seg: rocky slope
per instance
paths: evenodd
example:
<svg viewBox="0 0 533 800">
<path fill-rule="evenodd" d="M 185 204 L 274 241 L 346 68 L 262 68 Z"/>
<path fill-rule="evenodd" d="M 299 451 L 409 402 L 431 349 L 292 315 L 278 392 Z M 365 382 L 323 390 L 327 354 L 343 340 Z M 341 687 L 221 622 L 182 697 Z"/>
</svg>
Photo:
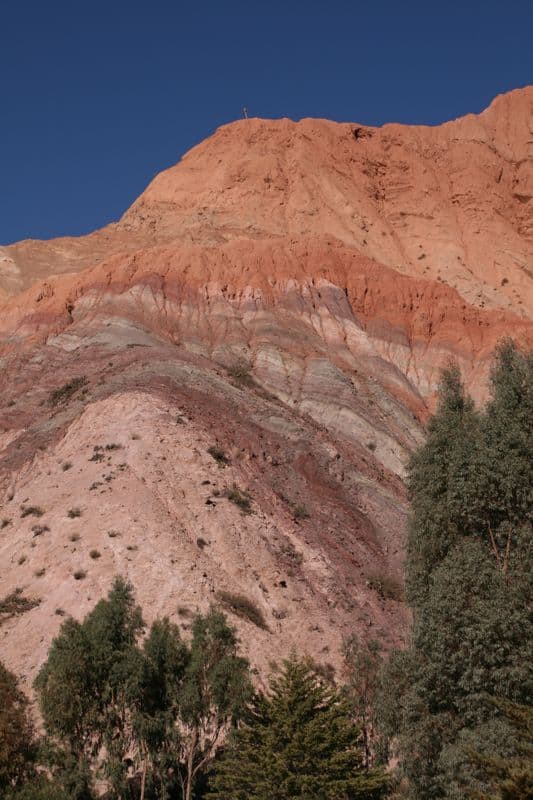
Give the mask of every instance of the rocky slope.
<svg viewBox="0 0 533 800">
<path fill-rule="evenodd" d="M 65 613 L 84 614 L 107 589 L 114 573 L 130 576 L 148 617 L 168 613 L 187 630 L 191 613 L 214 602 L 224 606 L 241 632 L 244 648 L 258 669 L 293 647 L 339 669 L 341 638 L 350 631 L 382 640 L 386 647 L 402 642 L 409 619 L 400 600 L 403 539 L 407 506 L 403 480 L 407 455 L 420 442 L 441 366 L 452 357 L 459 361 L 472 392 L 482 399 L 491 352 L 501 336 L 511 335 L 526 345 L 533 340 L 533 91 L 531 87 L 497 98 L 485 112 L 433 128 L 387 125 L 380 129 L 316 120 L 245 120 L 225 126 L 156 178 L 120 221 L 85 237 L 23 242 L 0 249 L 0 599 L 17 589 L 40 604 L 13 617 L 0 609 L 1 656 L 30 681 Z M 264 625 L 238 615 L 238 603 L 227 594 L 245 596 L 262 613 Z"/>
</svg>

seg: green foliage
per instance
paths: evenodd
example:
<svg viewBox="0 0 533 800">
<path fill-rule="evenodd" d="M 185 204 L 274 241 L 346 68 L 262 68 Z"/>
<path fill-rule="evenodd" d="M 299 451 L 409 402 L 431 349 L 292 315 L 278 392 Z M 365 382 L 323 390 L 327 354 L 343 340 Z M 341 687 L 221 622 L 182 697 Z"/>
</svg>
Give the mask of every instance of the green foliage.
<svg viewBox="0 0 533 800">
<path fill-rule="evenodd" d="M 138 777 L 145 797 L 170 798 L 179 790 L 183 797 L 190 798 L 195 784 L 206 769 L 221 738 L 237 719 L 251 692 L 247 661 L 237 655 L 237 639 L 221 613 L 214 611 L 194 617 L 190 647 L 181 640 L 179 628 L 166 619 L 154 621 L 142 646 L 140 641 L 144 626 L 141 611 L 135 602 L 132 586 L 117 577 L 107 598 L 100 601 L 82 623 L 66 618 L 35 683 L 48 739 L 47 764 L 58 785 L 62 786 L 72 800 L 85 800 L 90 797 L 94 777 L 101 776 L 107 784 L 110 798 L 123 798 L 130 782 L 129 766 Z"/>
<path fill-rule="evenodd" d="M 4 796 L 9 788 L 20 785 L 30 772 L 33 756 L 33 730 L 28 711 L 28 702 L 23 693 L 19 689 L 16 677 L 0 663 L 0 795 Z"/>
<path fill-rule="evenodd" d="M 366 768 L 370 767 L 374 760 L 374 748 L 376 744 L 377 733 L 375 729 L 374 714 L 375 701 L 378 689 L 379 674 L 382 661 L 379 643 L 375 641 L 363 642 L 359 640 L 357 636 L 353 635 L 343 642 L 344 669 L 345 685 L 344 689 L 352 715 L 361 732 L 363 751 L 363 763 Z"/>
<path fill-rule="evenodd" d="M 269 695 L 255 695 L 241 726 L 233 732 L 212 779 L 209 797 L 213 800 L 263 800 L 301 798 L 307 800 L 349 798 L 377 798 L 383 795 L 385 783 L 382 773 L 363 770 L 359 731 L 352 723 L 347 704 L 335 689 L 322 683 L 308 664 L 292 658 L 284 663 L 281 673 L 271 678 Z"/>
<path fill-rule="evenodd" d="M 134 730 L 139 744 L 142 777 L 148 789 L 153 791 L 160 800 L 168 798 L 176 787 L 177 778 L 172 769 L 181 746 L 181 737 L 177 722 L 180 712 L 180 696 L 190 655 L 188 648 L 182 641 L 178 627 L 163 619 L 154 622 L 143 646 L 143 661 L 139 678 L 137 707 L 133 717 Z"/>
<path fill-rule="evenodd" d="M 49 780 L 43 777 L 38 777 L 18 789 L 14 790 L 8 794 L 6 800 L 71 800 L 72 796 L 59 784 L 53 780 Z"/>
<path fill-rule="evenodd" d="M 495 705 L 485 702 L 486 692 L 515 703 L 530 703 L 533 687 L 531 663 L 532 626 L 528 608 L 531 601 L 533 486 L 533 359 L 506 343 L 499 348 L 491 377 L 492 396 L 485 409 L 478 413 L 464 391 L 456 368 L 444 372 L 439 407 L 429 425 L 426 444 L 413 456 L 410 468 L 412 515 L 409 533 L 407 571 L 408 594 L 414 615 L 412 645 L 407 653 L 393 656 L 382 677 L 383 690 L 379 692 L 381 729 L 401 762 L 401 770 L 409 785 L 409 797 L 462 800 L 476 784 L 476 775 L 465 767 L 467 750 L 483 751 L 485 756 L 512 761 L 519 745 Z"/>
<path fill-rule="evenodd" d="M 478 778 L 479 786 L 473 788 L 467 785 L 467 795 L 474 800 L 530 800 L 533 795 L 533 711 L 531 707 L 498 700 L 492 700 L 493 705 L 500 711 L 508 724 L 515 743 L 514 754 L 508 757 L 486 752 L 486 748 L 478 751 L 468 750 L 469 762 L 466 767 L 474 770 Z"/>
<path fill-rule="evenodd" d="M 227 624 L 224 615 L 212 609 L 207 615 L 195 617 L 192 626 L 192 637 L 189 662 L 186 671 L 180 699 L 180 719 L 182 735 L 182 757 L 185 768 L 182 777 L 182 789 L 185 800 L 189 800 L 199 773 L 206 770 L 220 742 L 242 715 L 252 691 L 249 675 L 248 662 L 237 654 L 237 641 L 234 631 Z"/>
<path fill-rule="evenodd" d="M 306 507 L 302 504 L 296 504 L 293 509 L 293 517 L 295 521 L 306 519 L 310 518 L 310 515 Z"/>
<path fill-rule="evenodd" d="M 409 599 L 413 604 L 422 599 L 429 586 L 432 569 L 444 558 L 448 550 L 455 542 L 467 523 L 468 509 L 464 507 L 463 499 L 468 486 L 468 477 L 471 457 L 479 430 L 479 417 L 471 400 L 466 397 L 457 368 L 451 368 L 443 373 L 438 410 L 429 423 L 426 443 L 413 456 L 410 464 L 409 485 L 412 507 L 412 511 L 408 541 L 407 586 Z"/>
<path fill-rule="evenodd" d="M 81 624 L 69 618 L 62 625 L 59 636 L 53 641 L 47 660 L 39 672 L 35 684 L 47 732 L 69 753 L 76 757 L 80 764 L 85 765 L 104 749 L 103 772 L 117 793 L 124 784 L 125 756 L 133 742 L 130 705 L 134 698 L 140 667 L 140 657 L 136 642 L 144 626 L 140 610 L 135 604 L 132 587 L 119 578 L 114 583 L 107 599 L 100 601 Z"/>
</svg>

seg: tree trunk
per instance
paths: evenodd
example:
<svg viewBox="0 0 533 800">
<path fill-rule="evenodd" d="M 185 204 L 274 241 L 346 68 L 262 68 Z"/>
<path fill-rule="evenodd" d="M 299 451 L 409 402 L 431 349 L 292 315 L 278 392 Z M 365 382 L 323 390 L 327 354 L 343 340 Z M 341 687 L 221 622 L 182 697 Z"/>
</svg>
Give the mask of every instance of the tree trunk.
<svg viewBox="0 0 533 800">
<path fill-rule="evenodd" d="M 194 729 L 192 736 L 189 751 L 187 762 L 187 777 L 185 795 L 185 800 L 191 800 L 193 780 L 193 772 L 194 756 L 197 744 L 197 731 Z"/>
<path fill-rule="evenodd" d="M 145 753 L 143 764 L 142 773 L 141 777 L 140 800 L 144 800 L 145 792 L 146 779 L 147 769 L 147 758 Z"/>
</svg>

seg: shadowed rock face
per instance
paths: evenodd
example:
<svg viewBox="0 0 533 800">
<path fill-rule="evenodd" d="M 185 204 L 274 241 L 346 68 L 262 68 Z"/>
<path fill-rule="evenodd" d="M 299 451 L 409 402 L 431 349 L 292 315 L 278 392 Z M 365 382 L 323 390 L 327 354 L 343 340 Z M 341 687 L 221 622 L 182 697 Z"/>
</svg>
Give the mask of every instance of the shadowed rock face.
<svg viewBox="0 0 533 800">
<path fill-rule="evenodd" d="M 0 598 L 19 586 L 42 603 L 22 616 L 0 621 L 6 662 L 29 678 L 40 665 L 64 612 L 83 615 L 106 590 L 115 573 L 132 579 L 148 618 L 166 613 L 187 628 L 191 613 L 219 601 L 220 590 L 246 596 L 264 613 L 264 629 L 235 616 L 246 652 L 260 669 L 293 647 L 338 667 L 341 638 L 349 632 L 380 639 L 386 648 L 401 643 L 409 620 L 400 599 L 403 542 L 407 505 L 403 481 L 408 453 L 420 443 L 441 367 L 452 357 L 458 361 L 475 396 L 483 398 L 491 353 L 499 339 L 509 334 L 527 346 L 532 340 L 533 172 L 532 88 L 497 98 L 486 112 L 433 128 L 390 125 L 377 129 L 317 120 L 246 120 L 222 128 L 156 179 L 118 223 L 84 237 L 41 242 L 27 241 L 0 250 Z M 391 597 L 375 590 L 388 577 Z"/>
</svg>

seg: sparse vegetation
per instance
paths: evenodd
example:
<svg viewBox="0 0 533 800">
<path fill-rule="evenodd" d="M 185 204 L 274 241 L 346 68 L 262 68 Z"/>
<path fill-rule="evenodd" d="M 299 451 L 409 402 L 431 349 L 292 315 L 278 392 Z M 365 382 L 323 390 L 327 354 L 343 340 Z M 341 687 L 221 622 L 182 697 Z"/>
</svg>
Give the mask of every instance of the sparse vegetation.
<svg viewBox="0 0 533 800">
<path fill-rule="evenodd" d="M 54 613 L 58 616 L 62 616 L 61 617 L 65 616 L 65 612 L 66 613 L 62 608 L 56 608 Z"/>
<path fill-rule="evenodd" d="M 242 490 L 234 484 L 231 489 L 226 489 L 225 495 L 228 500 L 236 505 L 241 509 L 244 514 L 252 514 L 251 502 L 251 498 L 248 492 Z"/>
<path fill-rule="evenodd" d="M 298 522 L 297 521 L 309 518 L 310 515 L 305 505 L 295 502 L 288 497 L 281 491 L 276 491 L 277 495 L 283 503 L 284 503 L 291 509 L 293 516 L 294 521 Z"/>
<path fill-rule="evenodd" d="M 295 521 L 301 520 L 309 518 L 310 514 L 305 506 L 301 504 L 297 504 L 293 510 L 293 517 Z"/>
<path fill-rule="evenodd" d="M 7 518 L 3 518 L 1 521 L 0 525 L 0 529 L 3 529 L 10 525 L 12 521 L 12 519 Z"/>
<path fill-rule="evenodd" d="M 74 579 L 78 581 L 83 580 L 86 576 L 87 574 L 85 570 L 81 569 L 80 570 L 76 570 L 73 574 Z"/>
<path fill-rule="evenodd" d="M 51 531 L 48 525 L 44 524 L 45 525 L 33 525 L 31 529 L 32 532 L 34 537 L 38 536 L 46 532 L 47 532 Z"/>
<path fill-rule="evenodd" d="M 25 555 L 21 555 L 18 560 L 18 565 L 20 565 L 24 564 L 26 560 L 26 556 Z"/>
<path fill-rule="evenodd" d="M 123 445 L 116 443 L 112 443 L 110 444 L 106 444 L 105 446 L 105 450 L 108 451 L 112 451 L 122 449 Z"/>
<path fill-rule="evenodd" d="M 70 508 L 66 515 L 71 519 L 77 518 L 81 517 L 82 513 L 82 512 L 79 507 Z"/>
<path fill-rule="evenodd" d="M 243 595 L 230 593 L 225 591 L 220 591 L 217 595 L 218 600 L 231 612 L 240 617 L 247 620 L 259 628 L 267 630 L 268 627 L 261 611 L 250 599 Z"/>
<path fill-rule="evenodd" d="M 80 534 L 78 533 L 73 533 L 69 536 L 69 540 L 72 542 L 76 542 L 79 541 L 80 537 Z"/>
<path fill-rule="evenodd" d="M 68 461 L 62 464 L 62 471 L 67 471 L 72 468 L 72 462 Z"/>
<path fill-rule="evenodd" d="M 403 588 L 400 582 L 395 577 L 382 573 L 374 573 L 368 576 L 368 586 L 375 591 L 382 599 L 399 601 L 403 600 Z"/>
<path fill-rule="evenodd" d="M 118 531 L 114 530 L 109 530 L 107 533 L 108 537 L 111 538 L 115 538 L 120 536 L 120 534 Z"/>
<path fill-rule="evenodd" d="M 43 509 L 37 506 L 21 506 L 21 518 L 26 518 L 24 517 L 30 516 L 41 517 L 45 513 Z"/>
<path fill-rule="evenodd" d="M 101 557 L 101 553 L 96 549 L 92 549 L 89 553 L 90 558 L 94 560 L 96 560 L 100 558 Z"/>
<path fill-rule="evenodd" d="M 20 615 L 29 611 L 36 607 L 41 603 L 40 599 L 32 599 L 24 597 L 22 588 L 17 588 L 0 600 L 0 625 L 11 617 Z"/>
<path fill-rule="evenodd" d="M 39 569 L 35 571 L 34 575 L 39 578 L 44 576 L 46 571 L 44 567 L 43 568 L 39 568 Z"/>
<path fill-rule="evenodd" d="M 293 567 L 299 566 L 303 561 L 303 554 L 299 551 L 297 551 L 292 542 L 287 538 L 280 543 L 279 548 L 280 553 L 282 556 L 284 561 L 289 562 L 290 566 Z"/>
<path fill-rule="evenodd" d="M 96 444 L 93 448 L 93 454 L 89 460 L 95 462 L 100 462 L 104 460 L 104 456 L 103 447 Z"/>
<path fill-rule="evenodd" d="M 210 446 L 207 451 L 212 457 L 219 465 L 219 466 L 224 467 L 230 463 L 230 460 L 227 456 L 223 450 L 216 446 Z"/>
<path fill-rule="evenodd" d="M 251 367 L 248 363 L 241 361 L 227 368 L 227 373 L 238 385 L 251 387 L 255 385 L 256 383 L 251 373 Z"/>
<path fill-rule="evenodd" d="M 203 550 L 208 544 L 208 542 L 202 537 L 198 537 L 196 541 L 197 546 L 201 549 Z"/>
<path fill-rule="evenodd" d="M 49 403 L 53 406 L 63 403 L 72 398 L 76 392 L 88 383 L 87 377 L 83 376 L 81 377 L 76 377 L 59 388 L 51 392 L 49 396 Z"/>
</svg>

